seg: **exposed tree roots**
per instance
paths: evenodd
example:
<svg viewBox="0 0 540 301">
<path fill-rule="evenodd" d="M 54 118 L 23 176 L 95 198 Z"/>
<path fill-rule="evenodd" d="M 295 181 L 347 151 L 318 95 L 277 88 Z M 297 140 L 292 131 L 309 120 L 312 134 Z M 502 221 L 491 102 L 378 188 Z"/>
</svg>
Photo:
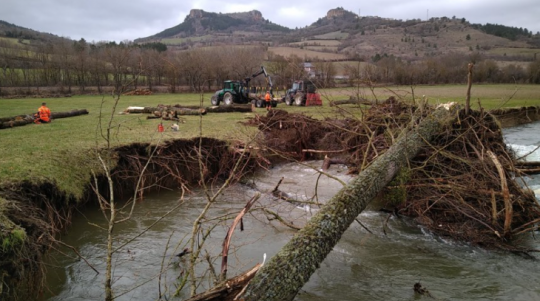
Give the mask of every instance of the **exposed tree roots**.
<svg viewBox="0 0 540 301">
<path fill-rule="evenodd" d="M 516 160 L 504 143 L 501 130 L 494 116 L 483 111 L 472 111 L 468 117 L 461 111 L 456 122 L 409 163 L 409 168 L 402 170 L 385 190 L 383 204 L 391 211 L 410 217 L 436 234 L 483 247 L 526 253 L 533 251 L 516 241 L 525 233 L 537 230 L 537 224 L 540 220 L 540 207 L 532 192 L 521 187 L 514 179 L 520 172 L 514 167 Z M 429 107 L 419 108 L 402 103 L 391 98 L 379 105 L 374 105 L 359 119 L 349 117 L 341 119 L 319 121 L 301 114 L 292 114 L 278 110 L 270 111 L 267 116 L 260 116 L 250 121 L 264 133 L 260 148 L 266 148 L 282 157 L 299 160 L 322 158 L 325 154 L 348 164 L 350 173 L 357 173 L 385 151 L 405 128 L 415 126 L 417 119 L 433 109 Z"/>
</svg>

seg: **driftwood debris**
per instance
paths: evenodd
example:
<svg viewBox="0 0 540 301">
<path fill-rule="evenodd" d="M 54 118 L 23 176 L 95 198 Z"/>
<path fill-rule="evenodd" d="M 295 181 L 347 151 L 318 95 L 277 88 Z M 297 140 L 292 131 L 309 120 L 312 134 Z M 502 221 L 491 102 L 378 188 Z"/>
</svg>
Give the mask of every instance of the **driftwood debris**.
<svg viewBox="0 0 540 301">
<path fill-rule="evenodd" d="M 407 162 L 415 156 L 417 152 L 446 126 L 452 123 L 455 117 L 455 112 L 441 108 L 425 119 L 413 130 L 403 135 L 383 154 L 364 170 L 349 184 L 330 200 L 281 250 L 260 270 L 249 284 L 243 296 L 245 300 L 292 300 L 304 284 L 315 271 L 337 243 L 341 236 L 354 220 L 394 177 L 402 166 L 406 166 Z"/>
<path fill-rule="evenodd" d="M 34 123 L 34 118 L 32 113 L 28 115 L 22 115 L 0 119 L 0 129 L 12 128 L 13 127 L 22 126 Z M 90 114 L 85 108 L 80 110 L 74 110 L 67 112 L 54 112 L 51 114 L 52 120 L 57 119 L 77 116 L 81 115 Z"/>
<path fill-rule="evenodd" d="M 300 203 L 299 201 L 290 194 L 286 192 L 279 190 L 279 186 L 280 186 L 284 178 L 282 177 L 278 182 L 277 184 L 271 192 L 274 197 L 284 200 L 288 202 L 296 205 L 296 204 Z"/>
<path fill-rule="evenodd" d="M 228 255 L 230 244 L 231 239 L 235 229 L 238 223 L 242 224 L 242 220 L 243 216 L 247 213 L 256 201 L 260 198 L 260 194 L 257 194 L 249 201 L 236 217 L 228 231 L 223 243 L 222 255 L 221 278 L 226 278 L 228 267 Z M 241 225 L 241 231 L 243 231 L 243 227 Z"/>
<path fill-rule="evenodd" d="M 261 264 L 256 264 L 253 268 L 241 275 L 232 278 L 218 285 L 213 288 L 202 293 L 194 296 L 185 301 L 225 301 L 242 300 L 237 298 L 238 296 L 246 286 L 249 282 L 255 275 L 260 268 Z"/>
<path fill-rule="evenodd" d="M 345 164 L 350 163 L 346 160 L 341 158 L 333 158 L 326 156 L 325 157 L 322 166 L 322 170 L 325 171 L 327 171 L 333 163 L 334 164 Z"/>
<path fill-rule="evenodd" d="M 516 162 L 514 165 L 515 171 L 517 171 L 522 174 L 527 175 L 531 175 L 540 174 L 540 162 L 536 161 L 525 161 L 523 162 L 519 161 L 521 162 Z"/>
</svg>

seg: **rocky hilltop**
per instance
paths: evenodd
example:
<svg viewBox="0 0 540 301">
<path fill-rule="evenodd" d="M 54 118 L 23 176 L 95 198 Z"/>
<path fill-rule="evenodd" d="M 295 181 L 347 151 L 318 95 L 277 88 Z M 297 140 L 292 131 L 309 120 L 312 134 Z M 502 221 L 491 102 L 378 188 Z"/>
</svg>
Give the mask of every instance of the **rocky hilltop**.
<svg viewBox="0 0 540 301">
<path fill-rule="evenodd" d="M 225 33 L 233 31 L 260 31 L 258 32 L 273 31 L 288 32 L 290 29 L 273 23 L 265 19 L 260 11 L 254 10 L 246 12 L 232 13 L 217 13 L 209 12 L 199 9 L 192 9 L 185 19 L 183 23 L 146 38 L 136 40 L 137 42 L 159 38 L 168 38 L 196 36 L 204 35 L 208 34 Z"/>
</svg>

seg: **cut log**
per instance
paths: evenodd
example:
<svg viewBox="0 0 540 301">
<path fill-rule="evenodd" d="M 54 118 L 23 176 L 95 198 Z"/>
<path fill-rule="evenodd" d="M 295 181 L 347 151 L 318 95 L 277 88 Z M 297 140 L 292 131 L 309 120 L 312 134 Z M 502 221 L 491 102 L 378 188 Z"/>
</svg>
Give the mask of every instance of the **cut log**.
<svg viewBox="0 0 540 301">
<path fill-rule="evenodd" d="M 235 104 L 236 105 L 232 105 L 226 106 L 228 105 L 216 106 L 208 107 L 207 106 L 206 111 L 212 113 L 216 113 L 237 112 L 252 112 L 252 105 L 250 104 L 245 105 Z"/>
<path fill-rule="evenodd" d="M 81 109 L 83 110 L 74 110 L 67 112 L 53 112 L 51 115 L 53 120 L 56 119 L 76 116 L 89 114 L 89 112 L 85 109 Z"/>
<path fill-rule="evenodd" d="M 12 119 L 8 121 L 0 121 L 0 129 L 13 128 L 11 127 L 23 126 L 29 124 L 34 124 L 34 117 L 31 115 L 21 115 L 19 116 L 12 117 Z M 53 120 L 62 118 L 71 117 L 88 114 L 88 112 L 85 108 L 81 110 L 74 110 L 67 112 L 55 112 L 50 115 Z"/>
<path fill-rule="evenodd" d="M 332 250 L 349 226 L 366 207 L 393 178 L 402 167 L 411 159 L 447 125 L 452 124 L 456 116 L 455 106 L 449 111 L 443 108 L 436 110 L 422 121 L 416 128 L 399 137 L 395 144 L 363 171 L 348 185 L 339 192 L 324 206 L 318 212 L 267 264 L 261 268 L 254 278 L 248 285 L 243 296 L 245 301 L 266 300 L 293 300 L 298 292 L 316 270 L 324 259 Z"/>
</svg>

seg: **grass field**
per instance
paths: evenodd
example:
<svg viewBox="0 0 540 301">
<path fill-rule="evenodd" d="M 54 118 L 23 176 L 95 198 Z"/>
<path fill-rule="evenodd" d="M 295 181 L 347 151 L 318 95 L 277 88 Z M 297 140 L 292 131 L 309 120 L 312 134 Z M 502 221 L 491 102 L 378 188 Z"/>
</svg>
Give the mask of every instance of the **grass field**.
<svg viewBox="0 0 540 301">
<path fill-rule="evenodd" d="M 256 132 L 256 128 L 244 126 L 240 123 L 257 114 L 266 114 L 265 109 L 258 109 L 252 113 L 209 113 L 201 118 L 197 116 L 185 116 L 179 132 L 173 132 L 168 129 L 173 122 L 164 122 L 166 130 L 162 135 L 156 131 L 160 120 L 147 118 L 143 114 L 117 114 L 130 106 L 155 106 L 159 104 L 199 105 L 202 98 L 204 107 L 208 107 L 211 94 L 159 94 L 146 96 L 121 96 L 116 114 L 111 115 L 113 100 L 111 96 L 77 96 L 69 98 L 35 99 L 0 99 L 0 117 L 6 117 L 34 113 L 44 100 L 53 112 L 62 112 L 77 109 L 87 109 L 91 114 L 75 117 L 58 119 L 49 124 L 31 125 L 0 130 L 0 183 L 19 182 L 27 180 L 32 182 L 49 181 L 55 182 L 62 190 L 78 197 L 90 179 L 90 168 L 98 169 L 92 156 L 94 148 L 106 146 L 98 127 L 101 119 L 102 127 L 106 127 L 113 115 L 111 143 L 113 147 L 137 142 L 146 143 L 158 143 L 163 140 L 198 137 L 201 132 L 205 136 L 229 140 L 249 140 Z M 347 99 L 351 96 L 359 96 L 371 99 L 376 98 L 382 100 L 392 95 L 396 95 L 406 100 L 411 100 L 413 90 L 409 87 L 392 87 L 376 88 L 373 92 L 367 87 L 320 90 L 324 105 L 320 107 L 298 107 L 279 104 L 277 108 L 293 112 L 301 112 L 316 118 L 334 118 L 342 115 L 328 105 L 329 101 Z M 483 85 L 472 87 L 472 99 L 473 107 L 477 108 L 479 99 L 485 108 L 533 106 L 540 105 L 540 85 L 515 86 L 511 85 Z M 419 86 L 414 88 L 414 94 L 418 100 L 423 94 L 432 103 L 455 101 L 463 103 L 465 99 L 466 88 L 463 84 L 450 86 Z M 343 106 L 356 115 L 359 111 L 354 105 Z M 103 102 L 103 114 L 99 114 Z"/>
<path fill-rule="evenodd" d="M 286 57 L 293 55 L 310 60 L 320 59 L 327 60 L 341 60 L 346 59 L 346 56 L 342 54 L 330 53 L 319 52 L 311 50 L 297 48 L 289 47 L 269 47 L 268 51 L 273 53 L 279 55 Z"/>
</svg>

